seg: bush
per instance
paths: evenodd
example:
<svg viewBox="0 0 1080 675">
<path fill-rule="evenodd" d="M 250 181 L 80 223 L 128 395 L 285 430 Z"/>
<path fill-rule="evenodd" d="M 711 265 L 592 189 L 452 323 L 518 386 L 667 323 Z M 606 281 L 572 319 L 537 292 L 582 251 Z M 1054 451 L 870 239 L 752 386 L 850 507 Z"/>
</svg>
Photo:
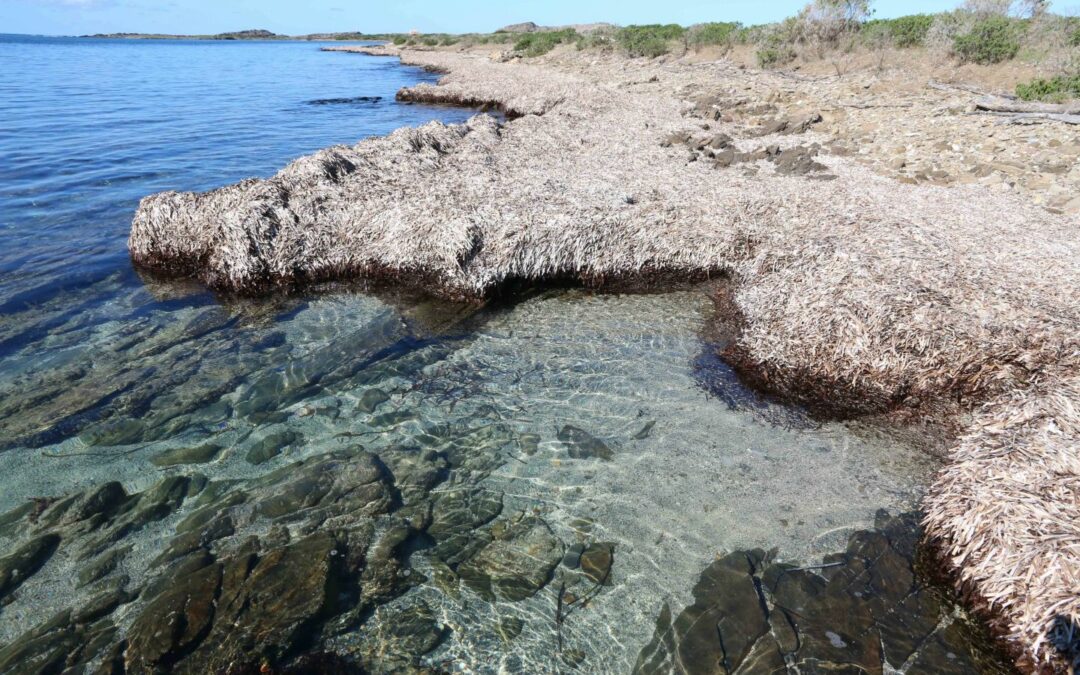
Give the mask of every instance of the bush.
<svg viewBox="0 0 1080 675">
<path fill-rule="evenodd" d="M 1016 21 L 1003 16 L 990 16 L 976 21 L 970 32 L 959 35 L 954 39 L 953 51 L 962 62 L 972 62 L 980 64 L 995 64 L 1011 59 L 1016 56 L 1020 48 L 1020 31 Z"/>
<path fill-rule="evenodd" d="M 1035 79 L 1030 82 L 1017 85 L 1016 90 L 1017 96 L 1026 101 L 1041 101 L 1060 102 L 1070 98 L 1080 98 L 1080 73 L 1069 76 L 1059 76 L 1048 79 Z"/>
<path fill-rule="evenodd" d="M 798 54 L 795 49 L 795 45 L 805 44 L 806 40 L 805 29 L 805 22 L 799 17 L 790 17 L 779 23 L 753 28 L 751 38 L 757 46 L 756 56 L 759 67 L 764 68 L 772 68 L 784 65 L 794 60 Z"/>
<path fill-rule="evenodd" d="M 881 20 L 869 21 L 860 28 L 858 36 L 861 43 L 872 49 L 879 49 L 890 46 L 895 45 L 896 41 L 892 34 L 888 21 Z"/>
<path fill-rule="evenodd" d="M 692 27 L 688 32 L 688 43 L 694 47 L 711 46 L 728 46 L 732 43 L 735 33 L 741 28 L 740 24 L 732 22 L 719 22 L 717 23 L 707 23 Z"/>
<path fill-rule="evenodd" d="M 1078 26 L 1069 34 L 1068 41 L 1069 46 L 1076 47 L 1080 47 L 1080 26 Z"/>
<path fill-rule="evenodd" d="M 763 46 L 756 51 L 756 56 L 759 67 L 766 69 L 782 66 L 794 60 L 797 55 L 794 49 L 787 45 L 781 45 L 779 46 Z"/>
<path fill-rule="evenodd" d="M 654 58 L 670 52 L 670 42 L 684 37 L 686 31 L 683 27 L 676 24 L 669 24 L 665 25 L 653 25 L 631 26 L 620 29 L 617 35 L 617 42 L 632 57 L 645 57 Z"/>
<path fill-rule="evenodd" d="M 759 42 L 765 30 L 765 26 L 758 25 L 740 28 L 733 33 L 732 38 L 733 44 L 744 45 L 748 45 L 755 44 Z"/>
<path fill-rule="evenodd" d="M 615 44 L 613 36 L 609 34 L 595 31 L 593 33 L 585 35 L 580 35 L 577 41 L 576 46 L 579 51 L 590 49 L 598 50 L 605 53 L 613 51 Z"/>
<path fill-rule="evenodd" d="M 845 43 L 847 50 L 854 46 L 852 37 L 871 14 L 870 0 L 814 0 L 799 13 L 796 18 L 798 26 L 798 42 L 814 46 L 820 56 L 824 56 L 825 51 Z"/>
<path fill-rule="evenodd" d="M 519 38 L 514 45 L 513 50 L 522 53 L 527 57 L 534 57 L 548 53 L 557 45 L 575 41 L 579 35 L 573 28 L 557 31 L 547 31 L 528 33 Z"/>
<path fill-rule="evenodd" d="M 398 35 L 393 38 L 392 42 L 396 45 L 401 45 L 405 44 L 408 40 L 405 36 Z"/>
<path fill-rule="evenodd" d="M 927 34 L 934 21 L 934 16 L 926 14 L 916 14 L 883 21 L 895 46 L 901 48 L 911 48 L 923 45 Z"/>
</svg>

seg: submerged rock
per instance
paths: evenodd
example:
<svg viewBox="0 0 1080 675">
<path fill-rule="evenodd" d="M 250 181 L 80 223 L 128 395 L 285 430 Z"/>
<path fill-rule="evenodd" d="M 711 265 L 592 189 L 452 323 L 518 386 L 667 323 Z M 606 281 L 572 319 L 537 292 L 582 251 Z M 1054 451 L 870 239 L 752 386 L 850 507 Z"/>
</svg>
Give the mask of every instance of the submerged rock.
<svg viewBox="0 0 1080 675">
<path fill-rule="evenodd" d="M 602 441 L 580 428 L 570 425 L 565 425 L 557 434 L 557 439 L 566 445 L 568 454 L 571 458 L 578 459 L 598 458 L 609 461 L 614 458 L 614 452 Z"/>
<path fill-rule="evenodd" d="M 86 564 L 78 573 L 77 584 L 80 588 L 100 580 L 114 571 L 123 559 L 131 550 L 129 546 L 115 548 L 105 552 L 92 561 Z"/>
<path fill-rule="evenodd" d="M 539 435 L 530 433 L 519 434 L 518 441 L 518 446 L 523 453 L 528 456 L 532 456 L 538 451 L 541 438 Z"/>
<path fill-rule="evenodd" d="M 75 615 L 69 610 L 59 613 L 0 649 L 0 673 L 37 673 L 82 672 L 97 661 L 102 660 L 100 672 L 121 672 L 110 668 L 113 664 L 108 652 L 113 644 L 118 631 L 111 619 L 106 616 L 129 599 L 122 594 L 98 598 L 90 603 L 94 610 Z"/>
<path fill-rule="evenodd" d="M 246 457 L 248 462 L 254 465 L 258 465 L 267 462 L 281 454 L 287 447 L 302 442 L 303 436 L 296 432 L 288 430 L 273 433 L 262 439 L 249 449 Z"/>
<path fill-rule="evenodd" d="M 418 602 L 409 606 L 380 611 L 373 629 L 364 636 L 365 661 L 371 673 L 387 673 L 416 672 L 419 658 L 431 652 L 442 643 L 450 631 L 440 624 L 435 613 L 426 603 Z"/>
<path fill-rule="evenodd" d="M 365 391 L 360 400 L 357 406 L 357 411 L 370 414 L 383 403 L 389 400 L 390 396 L 380 389 L 373 388 Z"/>
<path fill-rule="evenodd" d="M 36 573 L 46 563 L 56 550 L 60 543 L 60 535 L 52 534 L 46 534 L 32 539 L 16 549 L 14 553 L 0 559 L 0 602 Z"/>
<path fill-rule="evenodd" d="M 211 564 L 172 581 L 167 590 L 152 600 L 140 614 L 129 634 L 125 662 L 126 668 L 133 672 L 143 672 L 172 667 L 185 656 L 186 652 L 195 647 L 210 628 L 214 616 L 215 604 L 221 583 L 222 569 L 221 564 Z"/>
<path fill-rule="evenodd" d="M 438 497 L 431 509 L 431 522 L 426 531 L 436 542 L 433 553 L 447 563 L 456 564 L 470 555 L 479 547 L 491 540 L 486 534 L 478 532 L 478 528 L 490 522 L 501 513 L 503 507 L 502 494 L 478 488 L 462 486 L 448 491 Z"/>
<path fill-rule="evenodd" d="M 402 588 L 399 545 L 409 536 L 409 528 L 394 524 L 377 535 L 374 519 L 389 513 L 394 507 L 390 476 L 376 456 L 359 451 L 335 453 L 284 467 L 250 483 L 244 491 L 231 492 L 202 506 L 182 523 L 164 559 L 175 559 L 145 590 L 147 601 L 129 633 L 126 663 L 137 672 L 166 668 L 189 672 L 215 672 L 237 668 L 289 667 L 295 657 L 318 644 L 320 630 L 343 631 L 361 622 L 373 604 L 388 601 Z M 242 539 L 233 533 L 261 523 L 264 535 Z"/>
<path fill-rule="evenodd" d="M 510 643 L 521 633 L 524 626 L 524 622 L 521 618 L 515 617 L 505 617 L 500 619 L 496 627 L 496 633 L 504 643 Z"/>
<path fill-rule="evenodd" d="M 225 447 L 212 443 L 207 443 L 193 447 L 184 447 L 167 450 L 154 457 L 151 462 L 157 466 L 168 467 L 180 465 L 201 464 L 213 461 Z"/>
<path fill-rule="evenodd" d="M 121 419 L 103 423 L 86 430 L 80 435 L 80 439 L 88 445 L 93 446 L 112 446 L 125 445 L 139 442 L 143 440 L 143 436 L 146 429 L 145 424 L 137 420 L 127 420 Z"/>
<path fill-rule="evenodd" d="M 202 660 L 209 666 L 223 667 L 236 657 L 229 654 L 228 644 L 239 643 L 249 655 L 258 655 L 258 659 L 273 663 L 310 642 L 309 624 L 336 604 L 335 568 L 343 558 L 337 556 L 338 541 L 328 534 L 320 532 L 260 556 L 242 553 L 224 562 L 225 575 L 213 628 L 200 650 Z"/>
<path fill-rule="evenodd" d="M 609 577 L 614 560 L 614 554 L 615 544 L 606 542 L 589 544 L 580 554 L 578 564 L 583 574 L 590 580 L 597 584 L 606 584 L 610 581 Z"/>
<path fill-rule="evenodd" d="M 646 423 L 633 437 L 636 440 L 643 440 L 648 438 L 651 434 L 657 422 L 654 420 Z"/>
<path fill-rule="evenodd" d="M 30 518 L 35 518 L 50 504 L 50 500 L 42 499 L 27 501 L 21 505 L 5 513 L 0 515 L 0 537 L 10 538 L 16 536 L 21 528 L 25 527 Z"/>
<path fill-rule="evenodd" d="M 313 105 L 338 105 L 361 104 L 375 104 L 382 100 L 382 96 L 357 96 L 353 97 L 328 98 L 308 100 L 306 104 Z"/>
<path fill-rule="evenodd" d="M 893 518 L 879 516 L 878 529 L 853 533 L 845 552 L 827 556 L 821 565 L 802 568 L 770 561 L 770 555 L 760 550 L 734 552 L 709 565 L 693 589 L 694 602 L 673 619 L 667 605 L 660 612 L 653 640 L 641 651 L 634 673 L 713 673 L 828 672 L 882 673 L 908 665 L 908 672 L 996 672 L 993 660 L 979 651 L 978 643 L 937 590 L 918 578 L 913 567 L 918 526 L 914 515 Z"/>
<path fill-rule="evenodd" d="M 510 601 L 522 600 L 532 596 L 549 582 L 553 571 L 562 559 L 564 552 L 563 543 L 554 536 L 547 524 L 533 516 L 519 515 L 514 521 L 499 521 L 491 530 L 492 540 L 471 559 L 459 567 L 458 572 L 464 582 L 479 593 L 491 597 L 493 592 Z"/>
</svg>

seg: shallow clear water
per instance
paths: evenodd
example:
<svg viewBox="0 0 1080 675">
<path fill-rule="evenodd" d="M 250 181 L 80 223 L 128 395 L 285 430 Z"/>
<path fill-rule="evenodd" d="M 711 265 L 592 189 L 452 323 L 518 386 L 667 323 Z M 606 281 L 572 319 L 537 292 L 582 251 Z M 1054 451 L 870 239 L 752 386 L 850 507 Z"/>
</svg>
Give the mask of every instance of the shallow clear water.
<svg viewBox="0 0 1080 675">
<path fill-rule="evenodd" d="M 286 550 L 306 553 L 276 566 L 292 587 L 327 573 L 324 604 L 309 608 L 296 598 L 254 620 L 260 626 L 297 614 L 299 623 L 266 630 L 290 658 L 313 648 L 356 657 L 375 673 L 428 664 L 462 672 L 630 672 L 652 636 L 662 607 L 688 607 L 698 575 L 718 556 L 737 549 L 775 549 L 771 559 L 802 564 L 843 549 L 851 532 L 872 527 L 877 509 L 911 510 L 934 468 L 928 457 L 875 430 L 815 422 L 745 391 L 702 339 L 711 306 L 705 289 L 633 297 L 554 289 L 483 309 L 343 287 L 318 289 L 303 297 L 221 302 L 195 285 L 140 279 L 130 268 L 123 243 L 137 198 L 161 189 L 201 189 L 272 171 L 300 153 L 435 118 L 460 120 L 468 111 L 398 106 L 391 100 L 398 87 L 430 76 L 385 60 L 320 52 L 310 43 L 181 43 L 0 39 L 0 223 L 6 245 L 0 251 L 0 508 L 0 543 L 9 551 L 55 534 L 60 543 L 33 557 L 39 570 L 11 586 L 0 553 L 0 673 L 30 640 L 25 633 L 65 608 L 86 608 L 102 597 L 122 597 L 103 619 L 61 622 L 34 649 L 71 650 L 67 640 L 101 646 L 129 638 L 126 659 L 151 658 L 138 627 L 152 625 L 170 586 L 186 590 L 202 572 L 224 564 L 226 579 L 213 594 L 219 617 L 225 614 L 230 562 L 254 545 L 259 561 Z M 178 640 L 160 661 L 211 652 L 223 618 L 199 633 L 202 646 Z M 382 96 L 379 102 L 310 104 L 309 100 Z M 117 480 L 124 492 L 100 490 Z"/>
<path fill-rule="evenodd" d="M 933 465 L 926 456 L 867 430 L 859 434 L 840 424 L 814 425 L 798 413 L 757 400 L 731 379 L 702 381 L 700 362 L 711 349 L 700 340 L 710 301 L 702 291 L 614 297 L 561 290 L 463 318 L 470 310 L 406 305 L 401 309 L 369 296 L 345 291 L 279 305 L 276 314 L 259 305 L 174 308 L 165 329 L 152 320 L 89 336 L 109 373 L 117 360 L 137 374 L 167 366 L 167 382 L 135 385 L 142 413 L 89 424 L 78 434 L 37 449 L 15 448 L 0 455 L 0 474 L 7 478 L 0 510 L 37 496 L 62 495 L 119 479 L 131 493 L 149 489 L 165 475 L 201 473 L 213 479 L 246 481 L 301 460 L 360 445 L 393 467 L 414 462 L 424 447 L 452 457 L 445 477 L 405 502 L 420 504 L 463 489 L 502 501 L 500 520 L 519 512 L 537 515 L 564 546 L 593 541 L 613 542 L 617 552 L 609 587 L 563 627 L 563 640 L 588 654 L 590 670 L 629 672 L 663 602 L 684 606 L 696 575 L 716 554 L 743 547 L 778 548 L 780 559 L 805 562 L 842 547 L 850 532 L 871 525 L 877 508 L 911 509 Z M 535 667 L 552 648 L 551 625 L 558 597 L 550 590 L 523 601 L 489 602 L 464 586 L 455 598 L 437 584 L 424 584 L 386 605 L 426 602 L 453 632 L 430 657 L 470 669 Z M 21 599 L 0 615 L 0 635 L 12 640 L 45 606 L 59 610 L 70 601 L 81 560 L 58 557 L 21 590 Z M 152 564 L 191 509 L 182 508 L 155 526 L 124 538 L 134 548 L 123 565 L 136 586 L 156 571 Z M 165 468 L 154 461 L 172 449 L 197 447 L 212 441 L 226 448 L 207 463 Z M 611 454 L 573 458 L 561 432 L 569 424 L 598 439 Z M 527 629 L 497 657 L 492 656 L 496 627 L 507 617 L 523 619 Z M 289 441 L 278 456 L 256 466 L 249 460 L 252 447 L 286 434 Z M 711 396 L 703 384 L 745 397 L 740 407 Z M 413 569 L 432 577 L 432 560 L 421 551 L 410 558 Z M 361 402 L 375 390 L 388 397 L 368 413 Z M 90 374 L 80 379 L 81 386 L 113 387 Z M 395 467 L 394 476 L 407 483 L 409 472 Z"/>
</svg>

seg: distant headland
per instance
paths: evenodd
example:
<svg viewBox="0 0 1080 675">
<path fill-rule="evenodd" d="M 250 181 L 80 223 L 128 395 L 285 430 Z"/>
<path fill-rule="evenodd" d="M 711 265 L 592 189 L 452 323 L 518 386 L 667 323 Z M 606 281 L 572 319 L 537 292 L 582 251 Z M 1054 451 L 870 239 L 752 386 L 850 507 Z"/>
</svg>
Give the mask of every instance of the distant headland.
<svg viewBox="0 0 1080 675">
<path fill-rule="evenodd" d="M 357 40 L 372 39 L 372 37 L 358 32 L 321 33 L 295 36 L 277 34 L 266 29 L 250 29 L 240 31 L 200 35 L 119 32 L 121 33 L 103 33 L 79 36 L 86 38 L 119 39 L 154 39 L 177 40 L 347 40 Z"/>
</svg>

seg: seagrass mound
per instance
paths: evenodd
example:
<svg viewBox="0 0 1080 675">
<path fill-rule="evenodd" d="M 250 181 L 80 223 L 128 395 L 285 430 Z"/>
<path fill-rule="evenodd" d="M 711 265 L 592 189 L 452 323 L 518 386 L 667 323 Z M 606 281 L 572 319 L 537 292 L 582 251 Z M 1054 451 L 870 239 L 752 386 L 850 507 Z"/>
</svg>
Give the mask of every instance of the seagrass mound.
<svg viewBox="0 0 1080 675">
<path fill-rule="evenodd" d="M 983 407 L 952 453 L 951 462 L 939 475 L 924 503 L 928 513 L 925 526 L 937 536 L 942 552 L 956 568 L 961 588 L 1008 636 L 1022 669 L 1031 672 L 1080 672 L 1080 518 L 1080 376 L 1044 381 L 1026 390 L 1009 391 Z"/>
<path fill-rule="evenodd" d="M 732 166 L 688 159 L 687 148 L 664 139 L 703 131 L 685 99 L 703 77 L 746 77 L 720 65 L 705 71 L 664 68 L 662 81 L 649 77 L 652 65 L 609 59 L 581 71 L 444 52 L 403 52 L 402 61 L 448 72 L 439 83 L 402 91 L 404 100 L 495 106 L 517 119 L 505 123 L 483 114 L 457 126 L 434 123 L 302 157 L 268 180 L 251 180 L 206 193 L 165 193 L 144 198 L 134 218 L 129 246 L 135 264 L 174 274 L 195 276 L 217 290 L 258 293 L 316 280 L 363 277 L 396 281 L 451 298 L 484 298 L 509 282 L 578 278 L 593 284 L 726 275 L 742 332 L 728 356 L 761 386 L 799 402 L 831 404 L 845 413 L 911 409 L 943 402 L 977 413 L 927 500 L 929 530 L 969 591 L 985 599 L 1001 635 L 1028 670 L 1064 670 L 1080 639 L 1060 626 L 1080 625 L 1080 422 L 1080 329 L 1080 243 L 1078 218 L 1051 214 L 1009 193 L 977 186 L 941 187 L 901 184 L 841 157 L 820 156 L 822 172 L 783 176 L 759 151 L 768 146 L 791 147 L 816 141 L 814 132 L 793 137 L 744 135 L 733 143 L 749 160 Z M 714 121 L 708 133 L 741 131 Z"/>
</svg>

